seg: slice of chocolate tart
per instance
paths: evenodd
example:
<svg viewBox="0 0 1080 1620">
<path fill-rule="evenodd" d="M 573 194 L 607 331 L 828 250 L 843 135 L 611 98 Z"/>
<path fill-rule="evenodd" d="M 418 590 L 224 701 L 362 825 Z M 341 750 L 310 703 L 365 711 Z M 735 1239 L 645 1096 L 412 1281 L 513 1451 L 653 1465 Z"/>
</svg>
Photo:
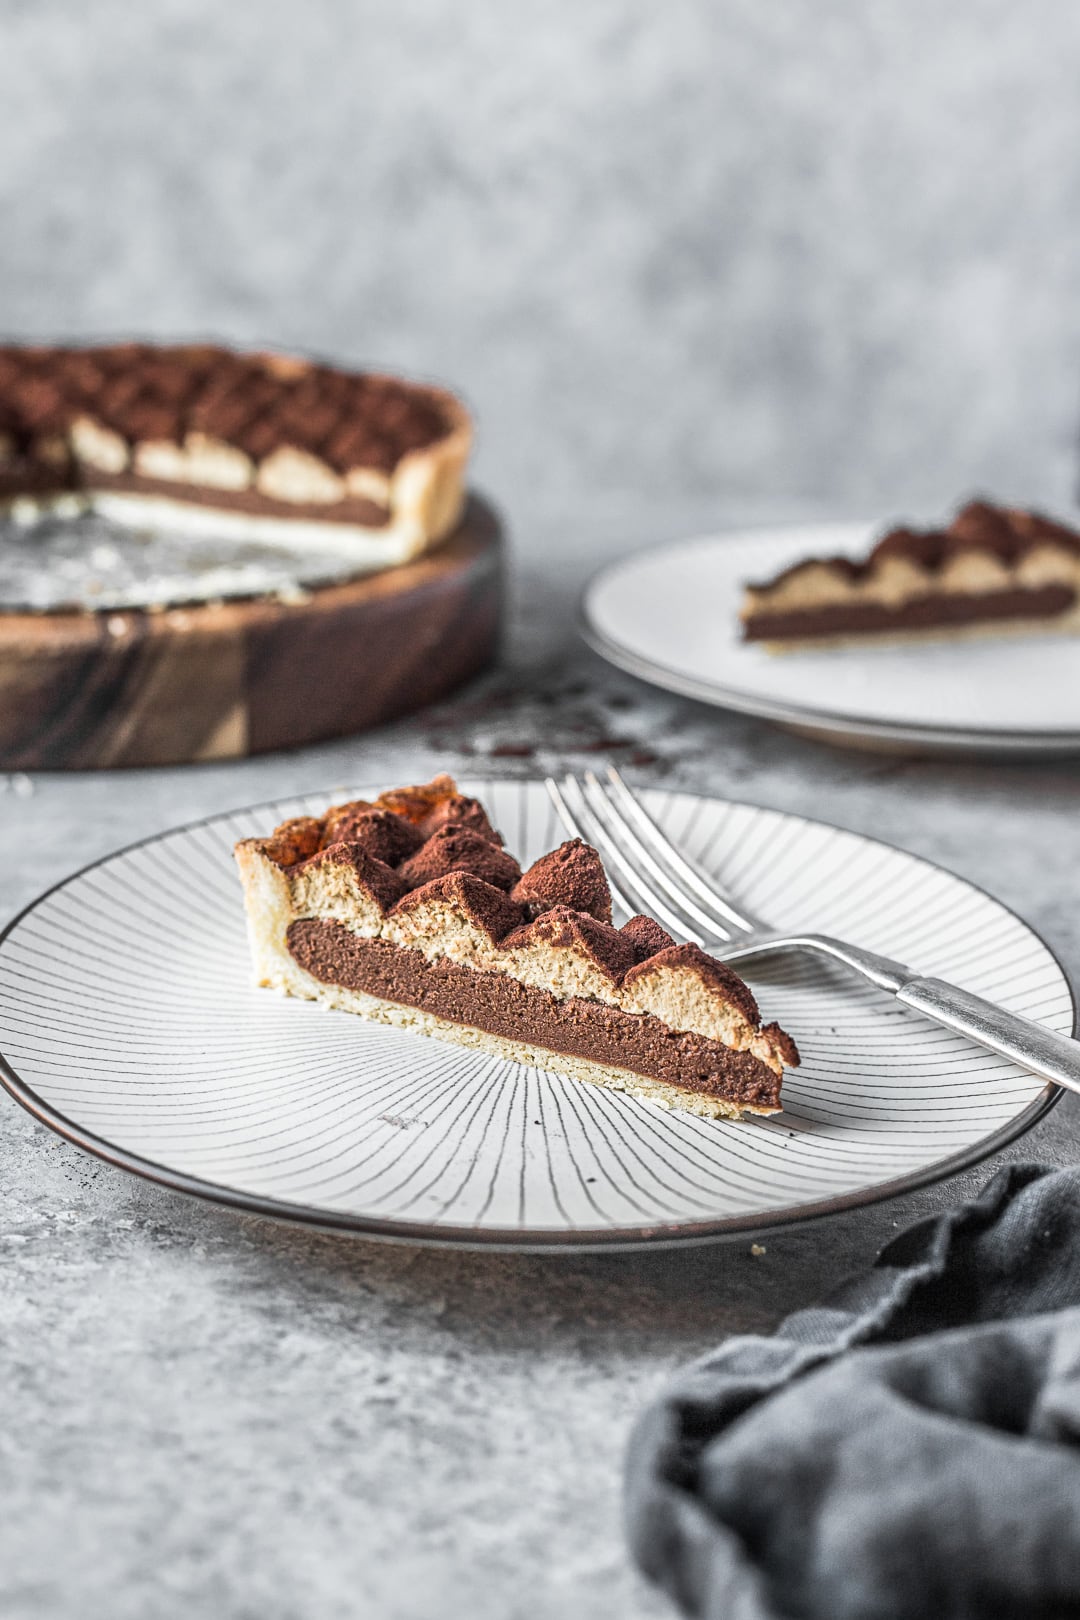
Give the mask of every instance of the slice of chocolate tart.
<svg viewBox="0 0 1080 1620">
<path fill-rule="evenodd" d="M 763 1024 L 752 991 L 733 971 L 695 945 L 677 943 L 653 920 L 640 916 L 613 927 L 609 887 L 597 851 L 577 839 L 568 841 L 522 872 L 477 800 L 460 795 L 452 779 L 443 775 L 426 786 L 406 787 L 282 824 L 267 838 L 244 840 L 236 846 L 258 982 L 298 997 L 563 1073 L 711 1118 L 778 1111 L 783 1070 L 799 1062 L 794 1042 L 775 1024 Z"/>
<path fill-rule="evenodd" d="M 1012 632 L 1080 630 L 1080 532 L 1035 513 L 976 501 L 965 506 L 946 529 L 923 531 L 902 527 L 887 532 L 864 559 L 825 557 L 805 559 L 767 581 L 747 587 L 741 613 L 744 640 L 764 643 L 774 649 L 877 640 L 918 640 Z"/>
</svg>

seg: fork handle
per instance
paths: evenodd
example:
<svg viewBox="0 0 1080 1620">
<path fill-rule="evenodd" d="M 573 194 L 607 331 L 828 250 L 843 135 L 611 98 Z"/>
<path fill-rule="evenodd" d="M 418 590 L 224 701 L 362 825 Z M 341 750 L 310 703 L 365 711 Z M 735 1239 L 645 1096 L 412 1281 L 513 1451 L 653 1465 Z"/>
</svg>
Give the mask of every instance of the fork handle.
<svg viewBox="0 0 1080 1620">
<path fill-rule="evenodd" d="M 1037 1076 L 1080 1093 L 1080 1042 L 1058 1034 L 1043 1026 L 936 977 L 915 977 L 901 984 L 894 992 L 898 1000 L 938 1023 L 1011 1060 Z"/>
</svg>

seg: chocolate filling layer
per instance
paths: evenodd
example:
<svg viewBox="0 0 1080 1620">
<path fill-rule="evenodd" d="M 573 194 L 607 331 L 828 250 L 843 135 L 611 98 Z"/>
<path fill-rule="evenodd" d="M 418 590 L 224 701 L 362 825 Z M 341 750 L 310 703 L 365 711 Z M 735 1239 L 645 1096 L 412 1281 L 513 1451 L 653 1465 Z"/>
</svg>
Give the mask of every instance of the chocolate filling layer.
<svg viewBox="0 0 1080 1620">
<path fill-rule="evenodd" d="M 652 1015 L 634 1014 L 584 998 L 562 1000 L 501 973 L 476 971 L 444 958 L 431 962 L 420 952 L 383 941 L 359 938 L 338 922 L 304 918 L 290 924 L 287 937 L 288 950 L 301 967 L 322 982 L 355 990 L 499 1036 L 623 1069 L 698 1094 L 722 1098 L 739 1105 L 776 1110 L 780 1105 L 780 1077 L 758 1058 L 693 1033 L 673 1030 Z"/>
<path fill-rule="evenodd" d="M 81 473 L 81 487 L 91 492 L 97 490 L 167 498 L 181 503 L 239 512 L 250 515 L 351 524 L 373 529 L 387 526 L 391 518 L 388 509 L 367 498 L 351 497 L 332 503 L 295 502 L 271 498 L 254 489 L 231 490 L 145 477 L 130 473 L 108 474 L 84 467 Z"/>
<path fill-rule="evenodd" d="M 744 622 L 744 640 L 759 641 L 828 637 L 850 633 L 892 632 L 1005 620 L 1048 619 L 1066 613 L 1077 605 L 1076 591 L 1067 585 L 1055 584 L 1029 590 L 1018 589 L 989 593 L 935 593 L 893 606 L 869 602 L 828 605 L 804 611 L 760 611 L 749 615 Z"/>
</svg>

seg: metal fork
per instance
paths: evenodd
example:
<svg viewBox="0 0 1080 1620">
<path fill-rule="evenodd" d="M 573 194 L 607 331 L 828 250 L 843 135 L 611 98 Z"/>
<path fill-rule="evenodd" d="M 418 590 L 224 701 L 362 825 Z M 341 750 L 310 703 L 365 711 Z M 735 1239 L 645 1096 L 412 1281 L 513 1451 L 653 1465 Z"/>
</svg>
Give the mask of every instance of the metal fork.
<svg viewBox="0 0 1080 1620">
<path fill-rule="evenodd" d="M 629 914 L 646 911 L 678 939 L 696 942 L 727 963 L 741 962 L 758 955 L 788 950 L 818 953 L 849 967 L 908 1007 L 1045 1079 L 1080 1093 L 1080 1043 L 936 977 L 923 976 L 901 963 L 823 933 L 783 933 L 720 890 L 715 879 L 675 846 L 627 786 L 613 766 L 606 771 L 607 783 L 588 770 L 582 781 L 568 773 L 560 783 L 549 777 L 544 784 L 566 829 L 595 846 L 605 861 L 614 900 Z"/>
</svg>

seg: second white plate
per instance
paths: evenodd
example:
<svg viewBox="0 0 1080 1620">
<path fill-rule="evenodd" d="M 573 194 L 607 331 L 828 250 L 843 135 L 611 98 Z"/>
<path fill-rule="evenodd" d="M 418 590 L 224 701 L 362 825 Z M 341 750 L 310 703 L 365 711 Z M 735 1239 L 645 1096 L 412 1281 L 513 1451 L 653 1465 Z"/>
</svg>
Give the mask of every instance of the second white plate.
<svg viewBox="0 0 1080 1620">
<path fill-rule="evenodd" d="M 846 524 L 712 535 L 645 551 L 607 567 L 587 587 L 582 604 L 583 631 L 593 647 L 615 664 L 662 687 L 718 705 L 854 743 L 906 745 L 949 752 L 1043 755 L 1080 753 L 1080 636 L 1033 635 L 891 647 L 831 649 L 775 655 L 741 640 L 738 613 L 745 583 L 766 578 L 802 557 L 818 554 L 860 555 L 880 526 Z"/>
</svg>

